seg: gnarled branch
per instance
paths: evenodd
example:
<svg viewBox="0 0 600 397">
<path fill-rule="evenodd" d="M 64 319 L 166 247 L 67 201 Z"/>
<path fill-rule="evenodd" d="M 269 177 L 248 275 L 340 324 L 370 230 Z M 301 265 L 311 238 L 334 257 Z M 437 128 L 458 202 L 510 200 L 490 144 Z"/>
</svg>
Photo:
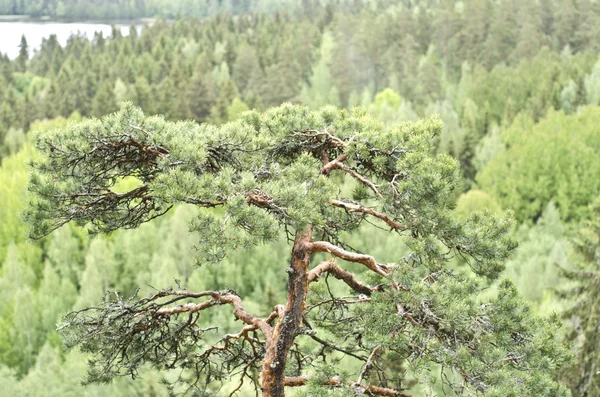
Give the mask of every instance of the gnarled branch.
<svg viewBox="0 0 600 397">
<path fill-rule="evenodd" d="M 188 293 L 185 291 L 173 291 L 171 295 L 177 295 L 183 297 L 190 297 L 194 298 L 204 296 L 210 296 L 211 299 L 198 304 L 190 303 L 182 306 L 162 308 L 153 313 L 154 316 L 161 316 L 187 312 L 192 313 L 198 312 L 212 306 L 219 304 L 231 304 L 234 309 L 234 316 L 248 325 L 252 325 L 261 330 L 268 339 L 272 333 L 272 328 L 265 320 L 257 317 L 245 311 L 240 297 L 232 293 L 223 293 L 216 291 L 208 291 L 201 293 Z"/>
<path fill-rule="evenodd" d="M 347 156 L 346 152 L 335 159 L 331 161 L 328 161 L 328 159 L 325 154 L 323 158 L 324 158 L 324 164 L 321 170 L 321 174 L 325 175 L 329 175 L 330 172 L 334 169 L 338 169 L 343 166 L 343 161 L 347 160 Z"/>
<path fill-rule="evenodd" d="M 371 270 L 385 277 L 389 272 L 388 266 L 378 263 L 373 256 L 351 252 L 345 250 L 335 245 L 325 241 L 318 241 L 310 243 L 310 248 L 312 252 L 327 252 L 334 256 L 347 261 L 362 264 Z"/>
<path fill-rule="evenodd" d="M 309 283 L 316 281 L 323 273 L 327 273 L 342 281 L 355 291 L 368 296 L 372 293 L 382 289 L 379 287 L 371 287 L 357 280 L 353 273 L 348 272 L 337 265 L 332 261 L 328 260 L 323 262 L 309 272 L 308 279 Z"/>
<path fill-rule="evenodd" d="M 390 226 L 393 230 L 407 230 L 408 227 L 393 220 L 388 216 L 373 209 L 365 207 L 361 205 L 353 204 L 338 200 L 332 200 L 330 204 L 336 207 L 342 208 L 349 212 L 356 212 L 361 213 L 368 214 L 380 219 Z"/>
</svg>

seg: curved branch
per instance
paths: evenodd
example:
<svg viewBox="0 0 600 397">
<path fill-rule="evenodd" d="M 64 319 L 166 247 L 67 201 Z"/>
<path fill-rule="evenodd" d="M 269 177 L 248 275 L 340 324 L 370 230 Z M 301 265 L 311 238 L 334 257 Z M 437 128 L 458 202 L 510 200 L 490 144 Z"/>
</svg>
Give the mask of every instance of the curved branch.
<svg viewBox="0 0 600 397">
<path fill-rule="evenodd" d="M 318 280 L 323 273 L 327 273 L 342 281 L 355 291 L 362 294 L 369 296 L 374 292 L 381 291 L 381 287 L 371 287 L 356 279 L 356 277 L 351 273 L 343 269 L 330 260 L 328 260 L 323 262 L 309 272 L 308 277 L 308 282 L 310 283 Z"/>
<path fill-rule="evenodd" d="M 336 207 L 342 208 L 350 212 L 357 212 L 371 215 L 375 217 L 380 219 L 390 226 L 393 230 L 408 230 L 408 227 L 397 222 L 393 220 L 386 215 L 370 208 L 365 207 L 361 205 L 354 204 L 345 202 L 338 200 L 332 200 L 330 204 Z"/>
<path fill-rule="evenodd" d="M 379 198 L 383 198 L 382 194 L 378 191 L 377 185 L 367 178 L 346 165 L 343 162 L 336 159 L 327 164 L 323 169 L 327 168 L 327 173 L 321 172 L 326 175 L 334 169 L 337 169 L 347 173 L 370 188 Z M 343 155 L 343 160 L 345 160 L 347 156 Z"/>
<path fill-rule="evenodd" d="M 361 384 L 366 376 L 368 376 L 368 375 L 371 370 L 373 366 L 374 361 L 381 351 L 381 346 L 376 346 L 372 351 L 364 365 L 359 375 L 359 377 L 356 383 Z"/>
<path fill-rule="evenodd" d="M 325 175 L 329 175 L 330 172 L 334 169 L 338 169 L 344 165 L 341 163 L 347 159 L 347 154 L 345 153 L 339 156 L 335 159 L 331 161 L 328 161 L 328 160 L 325 152 L 324 159 L 324 164 L 321 170 L 321 174 Z"/>
<path fill-rule="evenodd" d="M 376 185 L 370 180 L 353 169 L 344 164 L 344 162 L 348 157 L 347 153 L 342 154 L 333 160 L 329 161 L 325 151 L 322 156 L 323 158 L 323 166 L 320 173 L 324 175 L 329 175 L 332 170 L 336 169 L 347 173 L 367 186 L 380 198 L 383 198 Z M 340 147 L 345 148 L 348 144 L 340 140 L 325 132 L 330 139 L 335 140 L 334 142 Z M 306 136 L 316 136 L 314 135 L 300 134 Z"/>
<path fill-rule="evenodd" d="M 169 294 L 179 296 L 178 299 L 185 298 L 196 298 L 210 295 L 211 299 L 197 304 L 191 303 L 174 307 L 166 308 L 162 308 L 154 312 L 153 316 L 162 316 L 188 312 L 195 313 L 218 304 L 231 304 L 234 309 L 234 314 L 236 318 L 249 325 L 254 326 L 262 331 L 266 338 L 272 337 L 272 327 L 263 319 L 257 317 L 245 311 L 243 307 L 242 299 L 238 296 L 232 293 L 223 293 L 216 291 L 207 291 L 200 293 L 191 293 L 184 291 L 174 291 Z"/>
<path fill-rule="evenodd" d="M 385 277 L 389 272 L 387 265 L 380 264 L 375 260 L 373 256 L 351 252 L 345 250 L 326 241 L 318 241 L 310 243 L 310 248 L 312 252 L 327 252 L 334 256 L 347 261 L 362 264 L 371 270 Z"/>
<path fill-rule="evenodd" d="M 200 372 L 207 372 L 216 378 L 224 378 L 232 375 L 231 368 L 248 365 L 248 359 L 257 362 L 264 353 L 264 344 L 273 339 L 272 330 L 266 319 L 258 318 L 244 310 L 241 298 L 230 290 L 195 292 L 183 290 L 173 290 L 168 288 L 136 301 L 136 295 L 124 301 L 115 293 L 117 300 L 110 300 L 106 296 L 102 305 L 69 313 L 64 319 L 65 323 L 59 330 L 69 334 L 69 347 L 79 345 L 96 355 L 90 377 L 92 381 L 106 380 L 126 373 L 135 377 L 140 366 L 146 363 L 165 368 L 185 367 L 190 362 L 196 362 L 195 368 L 190 370 L 196 377 L 192 384 L 200 383 Z M 203 334 L 218 327 L 201 328 L 198 324 L 201 312 L 211 307 L 225 304 L 231 305 L 236 318 L 246 323 L 238 334 L 228 334 L 208 348 L 204 349 L 205 342 L 212 342 Z M 264 341 L 262 335 L 248 335 L 252 330 L 264 333 Z M 186 302 L 187 300 L 203 298 L 203 302 Z"/>
<path fill-rule="evenodd" d="M 374 183 L 367 178 L 357 172 L 349 167 L 343 164 L 341 164 L 341 166 L 337 168 L 349 174 L 353 177 L 369 187 L 379 198 L 383 198 L 382 194 L 379 191 Z"/>
</svg>

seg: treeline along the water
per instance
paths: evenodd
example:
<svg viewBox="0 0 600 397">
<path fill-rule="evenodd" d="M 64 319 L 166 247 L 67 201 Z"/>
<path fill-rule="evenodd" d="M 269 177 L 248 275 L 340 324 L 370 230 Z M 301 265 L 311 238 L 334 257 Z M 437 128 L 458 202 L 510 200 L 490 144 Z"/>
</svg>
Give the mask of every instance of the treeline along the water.
<svg viewBox="0 0 600 397">
<path fill-rule="evenodd" d="M 395 1 L 385 0 L 356 1 L 352 0 L 248 0 L 180 0 L 176 1 L 164 0 L 106 0 L 101 2 L 90 0 L 2 0 L 0 4 L 0 14 L 9 15 L 27 15 L 36 17 L 47 16 L 62 18 L 99 18 L 126 19 L 163 16 L 171 18 L 181 16 L 200 18 L 212 16 L 221 13 L 236 15 L 247 13 L 264 13 L 271 14 L 281 11 L 310 14 L 318 7 L 328 6 L 349 11 L 358 11 L 364 7 L 377 8 L 393 4 Z M 408 5 L 413 1 L 405 1 Z"/>
<path fill-rule="evenodd" d="M 448 2 L 428 7 L 399 4 L 382 8 L 362 6 L 337 9 L 333 7 L 310 8 L 309 13 L 279 13 L 272 15 L 221 16 L 207 20 L 181 19 L 171 23 L 159 21 L 138 35 L 133 28 L 130 37 L 122 37 L 116 30 L 111 38 L 96 36 L 90 41 L 74 35 L 65 48 L 61 48 L 54 37 L 49 37 L 30 62 L 26 60 L 27 50 L 15 62 L 1 61 L 3 83 L 0 87 L 0 125 L 26 129 L 33 120 L 61 115 L 67 117 L 75 110 L 83 116 L 98 116 L 116 110 L 118 101 L 132 100 L 149 113 L 160 113 L 171 119 L 195 119 L 199 121 L 224 122 L 239 109 L 269 107 L 285 101 L 300 101 L 314 107 L 327 103 L 349 107 L 370 104 L 378 93 L 389 87 L 403 99 L 397 104 L 409 119 L 436 111 L 449 121 L 441 145 L 462 161 L 466 175 L 472 179 L 475 172 L 474 147 L 494 126 L 510 123 L 518 112 L 527 112 L 536 122 L 550 108 L 571 111 L 593 99 L 585 90 L 585 79 L 595 61 L 597 47 L 598 5 L 587 0 L 546 2 L 495 2 L 480 0 L 461 3 Z"/>
</svg>

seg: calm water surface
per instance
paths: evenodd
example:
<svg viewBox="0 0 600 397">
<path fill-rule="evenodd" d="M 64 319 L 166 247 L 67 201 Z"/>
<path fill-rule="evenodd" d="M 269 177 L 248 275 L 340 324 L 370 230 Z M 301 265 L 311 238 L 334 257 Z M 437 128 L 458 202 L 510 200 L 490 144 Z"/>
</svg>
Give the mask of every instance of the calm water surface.
<svg viewBox="0 0 600 397">
<path fill-rule="evenodd" d="M 33 49 L 37 49 L 41 44 L 43 38 L 46 38 L 52 34 L 56 34 L 59 42 L 64 46 L 68 38 L 71 34 L 79 32 L 86 35 L 88 39 L 93 38 L 95 32 L 100 31 L 107 37 L 111 34 L 112 30 L 110 23 L 93 23 L 81 22 L 65 23 L 59 22 L 17 21 L 0 21 L 0 52 L 7 54 L 11 58 L 15 58 L 19 52 L 19 45 L 21 37 L 24 34 L 29 45 L 30 56 L 33 54 Z M 123 35 L 128 35 L 129 31 L 129 25 L 125 24 L 115 24 L 121 31 Z M 142 27 L 137 25 L 138 32 Z"/>
</svg>

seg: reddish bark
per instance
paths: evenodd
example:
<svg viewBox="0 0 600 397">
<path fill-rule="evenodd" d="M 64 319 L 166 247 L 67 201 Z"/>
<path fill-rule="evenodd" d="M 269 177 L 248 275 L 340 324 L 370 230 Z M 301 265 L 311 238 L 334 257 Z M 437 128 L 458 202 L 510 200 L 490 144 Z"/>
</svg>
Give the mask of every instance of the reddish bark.
<svg viewBox="0 0 600 397">
<path fill-rule="evenodd" d="M 310 244 L 312 236 L 312 226 L 297 234 L 293 248 L 291 262 L 289 270 L 289 287 L 288 296 L 282 319 L 276 326 L 271 337 L 267 341 L 267 347 L 261 374 L 261 387 L 264 397 L 283 397 L 285 386 L 285 365 L 288 354 L 296 336 L 298 329 L 302 322 L 302 317 L 305 305 L 308 288 L 308 269 L 311 255 Z"/>
</svg>

